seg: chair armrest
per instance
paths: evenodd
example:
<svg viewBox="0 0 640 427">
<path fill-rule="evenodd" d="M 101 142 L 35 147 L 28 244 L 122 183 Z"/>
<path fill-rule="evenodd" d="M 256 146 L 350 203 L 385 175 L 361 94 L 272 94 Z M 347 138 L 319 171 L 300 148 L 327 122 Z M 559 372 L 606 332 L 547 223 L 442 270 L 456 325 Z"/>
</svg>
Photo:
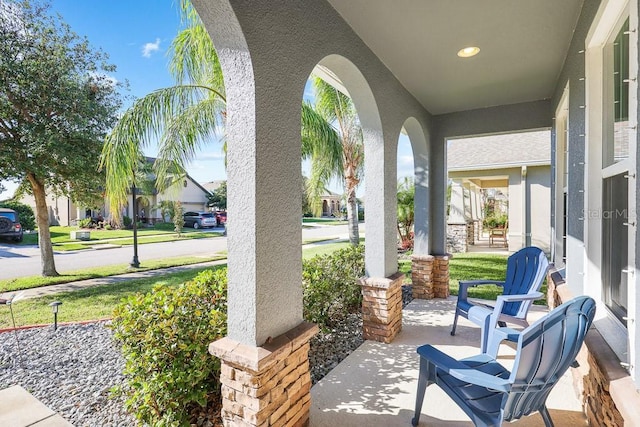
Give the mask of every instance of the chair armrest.
<svg viewBox="0 0 640 427">
<path fill-rule="evenodd" d="M 536 300 L 541 298 L 545 295 L 541 292 L 535 291 L 537 292 L 533 292 L 526 294 L 503 295 L 497 296 L 497 301 L 501 300 L 505 302 L 514 302 L 530 300 Z M 498 302 L 496 306 L 500 303 Z"/>
<path fill-rule="evenodd" d="M 504 304 L 508 302 L 518 302 L 530 300 L 535 300 L 543 297 L 543 293 L 537 291 L 526 294 L 502 295 L 497 297 L 495 306 L 489 322 L 488 328 L 494 328 L 497 326 Z"/>
<path fill-rule="evenodd" d="M 418 354 L 423 358 L 427 360 L 439 369 L 456 378 L 465 382 L 501 392 L 507 392 L 511 389 L 511 384 L 509 380 L 503 379 L 480 371 L 472 368 L 440 351 L 431 345 L 422 345 L 417 350 Z"/>
<path fill-rule="evenodd" d="M 500 286 L 504 286 L 505 281 L 487 280 L 462 280 L 458 282 L 460 286 L 475 286 L 485 284 L 492 284 Z"/>
<path fill-rule="evenodd" d="M 501 286 L 504 286 L 505 281 L 485 280 L 465 280 L 459 281 L 459 285 L 458 300 L 467 300 L 467 291 L 469 287 L 474 287 L 479 285 L 490 284 Z"/>
</svg>

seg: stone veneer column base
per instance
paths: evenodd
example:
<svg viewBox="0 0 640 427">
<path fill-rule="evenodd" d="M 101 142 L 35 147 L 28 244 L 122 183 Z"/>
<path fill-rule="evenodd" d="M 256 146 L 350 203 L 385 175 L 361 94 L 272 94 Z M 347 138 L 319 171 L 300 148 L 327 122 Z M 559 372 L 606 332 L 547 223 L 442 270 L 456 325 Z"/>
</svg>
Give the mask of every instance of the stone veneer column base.
<svg viewBox="0 0 640 427">
<path fill-rule="evenodd" d="M 402 284 L 405 275 L 399 272 L 388 278 L 362 278 L 359 282 L 362 289 L 363 301 L 362 305 L 363 327 L 363 338 L 369 340 L 390 343 L 401 330 L 402 326 Z"/>
<path fill-rule="evenodd" d="M 447 298 L 450 296 L 449 279 L 449 261 L 452 257 L 448 254 L 443 255 L 434 255 L 433 280 L 433 290 L 435 298 Z"/>
<path fill-rule="evenodd" d="M 259 348 L 242 344 L 227 337 L 210 344 L 209 352 L 221 359 L 222 407 L 222 418 L 225 426 L 243 427 L 266 426 L 307 426 L 309 419 L 311 379 L 308 357 L 310 340 L 318 331 L 318 326 L 304 322 L 295 328 L 269 341 Z"/>
<path fill-rule="evenodd" d="M 412 263 L 412 294 L 414 299 L 431 299 L 434 297 L 433 280 L 434 256 L 430 255 L 414 255 L 411 257 Z"/>
</svg>

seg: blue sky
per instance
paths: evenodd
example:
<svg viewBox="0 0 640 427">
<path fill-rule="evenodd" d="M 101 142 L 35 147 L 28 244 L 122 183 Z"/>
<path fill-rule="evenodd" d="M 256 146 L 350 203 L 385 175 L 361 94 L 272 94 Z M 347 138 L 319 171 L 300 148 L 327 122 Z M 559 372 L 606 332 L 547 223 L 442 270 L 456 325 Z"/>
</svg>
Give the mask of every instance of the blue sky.
<svg viewBox="0 0 640 427">
<path fill-rule="evenodd" d="M 168 59 L 166 54 L 172 40 L 180 28 L 180 18 L 176 0 L 51 0 L 51 10 L 59 13 L 72 30 L 81 36 L 86 36 L 93 48 L 100 48 L 109 54 L 110 62 L 118 67 L 114 77 L 120 81 L 129 81 L 129 96 L 141 97 L 156 89 L 173 85 L 173 81 L 168 71 Z M 221 147 L 218 142 L 209 143 L 187 169 L 190 175 L 200 183 L 226 178 Z M 413 161 L 408 140 L 404 135 L 400 140 L 398 159 L 399 175 L 407 175 L 401 172 L 413 171 Z M 0 194 L 0 199 L 10 197 L 16 185 L 5 183 L 9 191 Z M 338 185 L 334 184 L 330 189 L 335 192 L 342 193 Z M 146 154 L 152 156 L 156 154 L 152 148 Z M 361 184 L 358 194 L 362 194 L 364 189 Z"/>
</svg>

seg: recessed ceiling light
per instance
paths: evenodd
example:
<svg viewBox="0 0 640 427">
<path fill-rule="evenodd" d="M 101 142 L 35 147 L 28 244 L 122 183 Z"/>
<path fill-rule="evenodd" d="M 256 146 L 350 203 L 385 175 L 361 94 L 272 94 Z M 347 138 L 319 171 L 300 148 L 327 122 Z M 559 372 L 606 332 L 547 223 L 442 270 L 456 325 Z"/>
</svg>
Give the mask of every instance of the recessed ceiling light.
<svg viewBox="0 0 640 427">
<path fill-rule="evenodd" d="M 478 47 L 465 47 L 457 52 L 457 55 L 462 58 L 466 58 L 474 56 L 478 54 L 480 50 Z"/>
</svg>

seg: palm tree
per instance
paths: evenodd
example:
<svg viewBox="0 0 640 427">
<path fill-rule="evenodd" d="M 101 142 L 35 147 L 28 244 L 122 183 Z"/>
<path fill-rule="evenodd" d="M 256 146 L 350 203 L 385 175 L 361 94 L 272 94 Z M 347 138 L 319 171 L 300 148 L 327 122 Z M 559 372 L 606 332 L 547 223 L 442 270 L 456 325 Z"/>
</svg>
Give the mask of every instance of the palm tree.
<svg viewBox="0 0 640 427">
<path fill-rule="evenodd" d="M 397 228 L 401 243 L 401 247 L 404 249 L 409 249 L 413 247 L 413 236 L 412 231 L 414 223 L 414 209 L 415 187 L 413 180 L 408 177 L 406 177 L 398 183 L 397 192 Z"/>
<path fill-rule="evenodd" d="M 364 150 L 362 130 L 355 107 L 351 99 L 346 95 L 316 76 L 313 82 L 315 93 L 315 105 L 311 112 L 303 110 L 303 157 L 311 158 L 311 176 L 308 183 L 308 193 L 314 207 L 314 213 L 319 214 L 321 210 L 320 197 L 332 178 L 341 179 L 347 202 L 347 216 L 349 227 L 349 240 L 352 245 L 359 245 L 358 215 L 356 201 L 356 190 L 362 178 L 364 167 Z M 328 134 L 327 124 L 335 126 L 334 135 L 321 139 L 312 137 L 305 141 L 305 133 L 314 136 L 320 134 Z M 332 140 L 337 137 L 340 144 L 327 144 L 328 139 Z M 311 146 L 305 149 L 305 142 Z"/>
<path fill-rule="evenodd" d="M 106 173 L 106 190 L 112 211 L 118 211 L 124 206 L 131 183 L 129 178 L 143 149 L 153 140 L 158 140 L 158 157 L 154 165 L 158 190 L 165 189 L 176 169 L 183 170 L 185 165 L 194 158 L 198 149 L 212 137 L 216 136 L 216 129 L 223 129 L 226 116 L 226 99 L 221 66 L 214 46 L 197 14 L 188 0 L 181 0 L 181 10 L 187 26 L 174 39 L 171 47 L 170 70 L 177 83 L 173 86 L 157 90 L 136 101 L 123 115 L 105 141 L 100 164 Z M 312 162 L 314 192 L 318 197 L 331 176 L 349 170 L 349 188 L 354 188 L 358 181 L 351 168 L 343 167 L 344 137 L 359 133 L 351 128 L 356 113 L 349 98 L 335 91 L 332 95 L 327 84 L 327 90 L 319 92 L 319 99 L 315 109 L 308 103 L 302 102 L 302 158 L 311 158 Z M 357 215 L 353 243 L 358 244 Z M 332 98 L 339 103 L 334 109 L 328 106 Z M 336 122 L 339 132 L 331 125 Z M 226 152 L 226 140 L 222 147 Z M 355 189 L 352 196 L 355 201 Z"/>
<path fill-rule="evenodd" d="M 169 176 L 177 170 L 184 170 L 183 165 L 192 160 L 203 142 L 216 135 L 216 129 L 224 126 L 226 101 L 221 68 L 214 46 L 189 1 L 182 0 L 181 9 L 186 26 L 174 39 L 171 46 L 170 71 L 176 81 L 175 86 L 157 90 L 137 100 L 123 115 L 105 140 L 100 165 L 106 171 L 106 191 L 113 212 L 125 205 L 130 185 L 131 171 L 136 170 L 138 160 L 142 155 L 143 149 L 157 139 L 159 148 L 158 157 L 154 164 L 157 186 L 164 190 L 173 180 Z"/>
</svg>

